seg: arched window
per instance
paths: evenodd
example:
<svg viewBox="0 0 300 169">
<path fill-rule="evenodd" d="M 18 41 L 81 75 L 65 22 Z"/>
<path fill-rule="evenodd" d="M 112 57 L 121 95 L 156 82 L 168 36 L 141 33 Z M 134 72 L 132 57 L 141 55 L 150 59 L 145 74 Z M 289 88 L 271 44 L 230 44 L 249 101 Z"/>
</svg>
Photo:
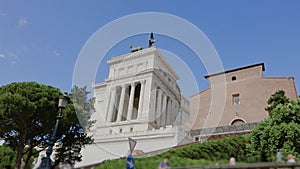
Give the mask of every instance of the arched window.
<svg viewBox="0 0 300 169">
<path fill-rule="evenodd" d="M 236 119 L 232 121 L 231 124 L 232 125 L 238 125 L 243 124 L 246 122 L 244 120 L 240 119 Z"/>
<path fill-rule="evenodd" d="M 238 80 L 237 79 L 237 77 L 236 76 L 232 76 L 232 81 Z"/>
</svg>

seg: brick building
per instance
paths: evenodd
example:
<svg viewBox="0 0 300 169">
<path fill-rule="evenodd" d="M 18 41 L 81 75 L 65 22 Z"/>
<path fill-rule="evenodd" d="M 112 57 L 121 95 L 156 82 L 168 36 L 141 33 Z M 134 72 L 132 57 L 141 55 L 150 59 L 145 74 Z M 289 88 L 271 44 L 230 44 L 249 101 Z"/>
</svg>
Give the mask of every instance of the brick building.
<svg viewBox="0 0 300 169">
<path fill-rule="evenodd" d="M 190 97 L 190 116 L 194 126 L 192 128 L 196 136 L 194 138 L 195 140 L 199 140 L 200 136 L 205 134 L 203 129 L 225 126 L 239 125 L 247 123 L 253 123 L 258 122 L 268 117 L 268 113 L 264 110 L 267 105 L 267 101 L 273 93 L 279 90 L 284 90 L 287 97 L 293 99 L 297 99 L 298 97 L 293 77 L 267 77 L 263 76 L 263 72 L 265 69 L 264 63 L 261 63 L 252 65 L 205 76 L 205 77 L 210 83 L 210 88 L 202 91 Z M 224 92 L 224 104 L 212 105 L 212 87 L 222 81 L 223 77 Z M 211 130 L 211 133 L 205 133 L 206 136 L 213 135 L 216 131 Z M 211 115 L 212 119 L 208 119 Z M 215 97 L 218 97 L 217 93 Z M 222 97 L 221 93 L 219 97 Z"/>
</svg>

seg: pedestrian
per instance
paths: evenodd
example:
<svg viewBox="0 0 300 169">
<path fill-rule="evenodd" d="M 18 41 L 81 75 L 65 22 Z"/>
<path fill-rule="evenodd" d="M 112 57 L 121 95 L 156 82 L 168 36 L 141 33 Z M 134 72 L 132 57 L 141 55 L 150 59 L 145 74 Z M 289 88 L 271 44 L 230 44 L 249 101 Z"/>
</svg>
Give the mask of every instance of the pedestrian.
<svg viewBox="0 0 300 169">
<path fill-rule="evenodd" d="M 229 165 L 235 165 L 236 163 L 235 158 L 233 157 L 231 157 L 229 161 Z"/>
<path fill-rule="evenodd" d="M 282 162 L 282 156 L 281 152 L 277 149 L 276 156 L 276 162 Z"/>
<path fill-rule="evenodd" d="M 169 156 L 166 156 L 164 159 L 159 165 L 158 169 L 170 169 L 169 160 L 170 159 Z"/>
<path fill-rule="evenodd" d="M 291 154 L 290 153 L 287 157 L 288 161 L 287 159 L 287 163 L 295 163 L 296 161 L 295 160 L 295 156 L 294 156 Z"/>
</svg>

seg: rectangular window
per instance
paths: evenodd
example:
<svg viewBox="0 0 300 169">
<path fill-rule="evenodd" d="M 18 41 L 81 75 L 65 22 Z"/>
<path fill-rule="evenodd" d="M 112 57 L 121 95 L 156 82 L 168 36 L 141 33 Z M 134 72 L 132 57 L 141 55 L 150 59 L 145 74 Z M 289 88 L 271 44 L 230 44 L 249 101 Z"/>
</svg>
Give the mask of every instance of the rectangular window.
<svg viewBox="0 0 300 169">
<path fill-rule="evenodd" d="M 120 128 L 119 133 L 122 133 L 123 132 L 122 128 Z"/>
<path fill-rule="evenodd" d="M 109 130 L 109 134 L 112 134 L 112 130 Z"/>
<path fill-rule="evenodd" d="M 195 141 L 198 142 L 199 141 L 199 137 L 195 137 Z"/>
<path fill-rule="evenodd" d="M 133 128 L 131 126 L 130 131 L 131 132 L 133 132 Z"/>
<path fill-rule="evenodd" d="M 234 105 L 236 105 L 240 104 L 240 95 L 238 94 L 233 94 L 232 97 L 232 101 Z"/>
</svg>

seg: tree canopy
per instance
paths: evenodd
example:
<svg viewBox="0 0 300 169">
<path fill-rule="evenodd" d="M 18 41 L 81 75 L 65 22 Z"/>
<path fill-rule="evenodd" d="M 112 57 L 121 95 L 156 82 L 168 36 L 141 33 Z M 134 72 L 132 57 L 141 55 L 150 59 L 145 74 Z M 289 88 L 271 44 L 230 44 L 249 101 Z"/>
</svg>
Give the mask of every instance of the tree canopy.
<svg viewBox="0 0 300 169">
<path fill-rule="evenodd" d="M 11 166 L 14 165 L 16 158 L 15 160 L 16 155 L 16 152 L 14 151 L 9 147 L 5 145 L 1 145 L 3 146 L 0 146 L 0 168 L 4 168 L 2 167 L 9 165 Z"/>
<path fill-rule="evenodd" d="M 259 161 L 274 161 L 276 152 L 278 150 L 285 155 L 290 154 L 299 155 L 300 153 L 300 101 L 287 98 L 284 91 L 280 90 L 275 93 L 268 101 L 269 106 L 265 109 L 269 112 L 269 118 L 259 123 L 257 127 L 252 131 L 251 136 L 250 145 L 249 143 L 248 148 L 252 156 L 253 156 Z"/>
<path fill-rule="evenodd" d="M 40 152 L 35 150 L 35 148 L 41 151 L 47 147 L 50 140 L 53 128 L 55 123 L 58 110 L 57 104 L 59 95 L 63 94 L 55 87 L 39 84 L 34 82 L 16 82 L 0 87 L 0 137 L 4 138 L 7 145 L 17 152 L 16 159 L 16 167 L 19 168 L 23 159 L 26 168 L 30 168 L 30 158 Z M 67 107 L 63 110 L 63 114 L 55 142 L 59 142 L 57 150 L 56 163 L 62 162 L 72 164 L 76 161 L 81 161 L 80 151 L 83 146 L 92 142 L 92 138 L 86 135 L 77 118 L 75 108 L 80 106 L 71 100 Z M 85 98 L 88 105 L 92 105 L 93 100 Z M 76 94 L 78 90 L 83 90 L 80 88 L 76 87 L 72 94 Z M 91 111 L 91 109 L 83 109 L 80 113 L 87 113 L 83 110 Z"/>
</svg>

